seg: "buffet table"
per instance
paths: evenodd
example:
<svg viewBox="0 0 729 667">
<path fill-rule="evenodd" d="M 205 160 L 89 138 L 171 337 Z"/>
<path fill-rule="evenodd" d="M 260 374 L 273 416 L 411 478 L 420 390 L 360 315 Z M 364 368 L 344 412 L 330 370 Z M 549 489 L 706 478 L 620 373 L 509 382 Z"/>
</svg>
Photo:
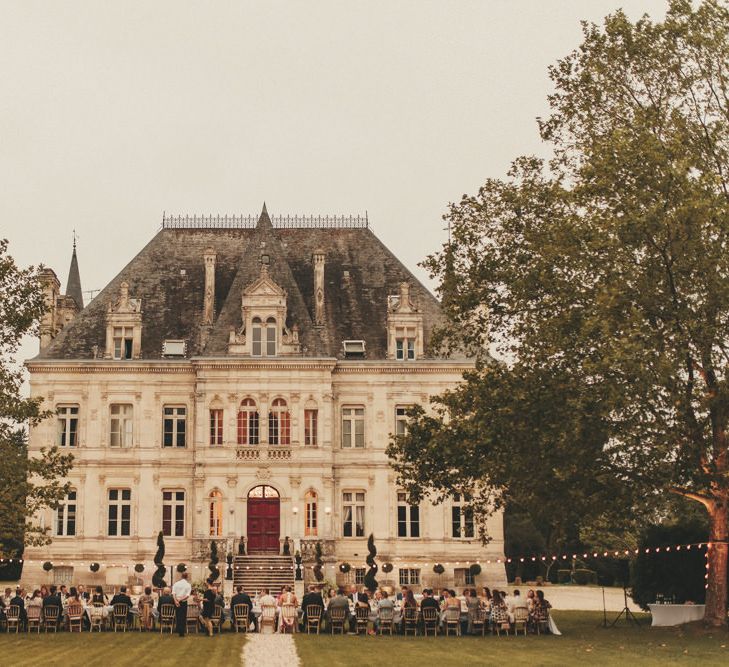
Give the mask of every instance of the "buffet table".
<svg viewBox="0 0 729 667">
<path fill-rule="evenodd" d="M 703 619 L 704 613 L 705 605 L 701 604 L 648 604 L 652 617 L 652 627 L 663 626 L 674 626 Z"/>
</svg>

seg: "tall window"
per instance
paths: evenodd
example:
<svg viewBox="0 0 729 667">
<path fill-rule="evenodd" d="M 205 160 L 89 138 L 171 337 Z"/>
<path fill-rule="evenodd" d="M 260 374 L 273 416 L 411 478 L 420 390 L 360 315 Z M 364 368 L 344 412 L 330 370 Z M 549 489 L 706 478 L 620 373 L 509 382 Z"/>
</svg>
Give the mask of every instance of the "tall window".
<svg viewBox="0 0 729 667">
<path fill-rule="evenodd" d="M 239 445 L 255 445 L 259 444 L 259 414 L 257 410 L 255 400 L 248 398 L 243 400 L 239 409 L 237 423 L 237 441 Z"/>
<path fill-rule="evenodd" d="M 395 435 L 400 436 L 407 434 L 407 423 L 408 419 L 407 415 L 408 407 L 401 406 L 396 408 L 395 413 Z"/>
<path fill-rule="evenodd" d="M 222 536 L 222 523 L 223 519 L 222 492 L 218 490 L 214 490 L 210 493 L 209 500 L 209 536 Z"/>
<path fill-rule="evenodd" d="M 473 513 L 472 509 L 466 507 L 468 499 L 465 495 L 458 494 L 454 496 L 452 504 L 452 538 L 474 538 L 474 526 Z"/>
<path fill-rule="evenodd" d="M 309 490 L 305 496 L 305 536 L 318 536 L 318 531 L 317 521 L 318 517 L 318 500 L 316 492 Z"/>
<path fill-rule="evenodd" d="M 318 425 L 318 410 L 314 409 L 308 409 L 304 411 L 304 444 L 307 446 L 317 446 L 318 441 L 317 437 Z"/>
<path fill-rule="evenodd" d="M 416 332 L 415 328 L 405 327 L 401 328 L 399 326 L 396 330 L 396 359 L 401 360 L 415 360 L 415 342 Z"/>
<path fill-rule="evenodd" d="M 470 569 L 471 568 L 455 568 L 454 571 L 454 582 L 457 587 L 468 586 L 475 584 L 475 578 Z"/>
<path fill-rule="evenodd" d="M 221 409 L 210 409 L 210 445 L 214 446 L 223 445 L 223 427 L 224 411 Z"/>
<path fill-rule="evenodd" d="M 275 318 L 269 317 L 264 324 L 260 318 L 256 317 L 252 321 L 252 356 L 276 356 L 277 338 L 277 328 Z"/>
<path fill-rule="evenodd" d="M 286 402 L 283 398 L 278 398 L 273 401 L 269 412 L 268 435 L 268 443 L 274 445 L 290 445 L 290 415 L 288 411 Z"/>
<path fill-rule="evenodd" d="M 76 535 L 76 509 L 77 493 L 75 489 L 71 489 L 58 506 L 56 510 L 56 536 L 72 536 Z"/>
<path fill-rule="evenodd" d="M 342 448 L 363 448 L 365 443 L 364 436 L 364 407 L 352 407 L 350 408 L 343 408 L 342 413 Z"/>
<path fill-rule="evenodd" d="M 364 585 L 367 568 L 354 568 L 354 581 L 355 585 Z"/>
<path fill-rule="evenodd" d="M 111 420 L 110 427 L 110 446 L 115 447 L 131 447 L 133 443 L 133 406 L 129 404 L 112 404 L 110 407 Z"/>
<path fill-rule="evenodd" d="M 262 356 L 262 322 L 258 317 L 252 319 L 252 356 Z"/>
<path fill-rule="evenodd" d="M 365 492 L 343 492 L 343 537 L 364 537 L 365 533 Z"/>
<path fill-rule="evenodd" d="M 58 446 L 62 447 L 66 446 L 71 447 L 77 446 L 78 420 L 79 406 L 59 406 L 57 409 L 57 442 Z"/>
<path fill-rule="evenodd" d="M 420 525 L 419 505 L 410 505 L 407 500 L 407 494 L 403 492 L 398 492 L 398 537 L 419 537 L 420 533 L 419 529 Z"/>
<path fill-rule="evenodd" d="M 267 319 L 266 326 L 266 356 L 276 356 L 276 320 L 272 317 Z"/>
<path fill-rule="evenodd" d="M 108 494 L 108 536 L 129 536 L 131 524 L 131 489 L 109 489 Z"/>
<path fill-rule="evenodd" d="M 133 339 L 133 327 L 114 327 L 113 332 L 114 355 L 114 359 L 132 359 Z"/>
<path fill-rule="evenodd" d="M 185 510 L 185 491 L 162 491 L 163 505 L 162 531 L 165 536 L 172 536 L 179 537 L 184 536 Z"/>
<path fill-rule="evenodd" d="M 420 585 L 420 569 L 414 568 L 400 568 L 399 571 L 399 582 L 401 586 L 408 585 Z"/>
<path fill-rule="evenodd" d="M 186 447 L 186 407 L 180 407 L 164 406 L 163 433 L 163 447 Z"/>
</svg>

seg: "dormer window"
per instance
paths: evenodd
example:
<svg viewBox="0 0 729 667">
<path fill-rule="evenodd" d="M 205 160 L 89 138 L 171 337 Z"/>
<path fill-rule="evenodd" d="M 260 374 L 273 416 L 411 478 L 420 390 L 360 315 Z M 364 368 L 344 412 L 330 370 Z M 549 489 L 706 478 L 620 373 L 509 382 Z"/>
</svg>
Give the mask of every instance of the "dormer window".
<svg viewBox="0 0 729 667">
<path fill-rule="evenodd" d="M 133 343 L 133 327 L 114 327 L 113 333 L 114 339 L 114 348 L 113 359 L 132 359 Z"/>
<path fill-rule="evenodd" d="M 140 359 L 141 355 L 141 341 L 142 323 L 141 300 L 130 296 L 128 283 L 121 282 L 118 299 L 108 305 L 106 316 L 106 341 L 105 358 L 120 360 Z"/>
<path fill-rule="evenodd" d="M 262 324 L 260 318 L 257 317 L 252 320 L 252 356 L 262 356 Z"/>
<path fill-rule="evenodd" d="M 273 318 L 268 318 L 266 322 L 266 356 L 276 356 L 276 320 Z"/>
<path fill-rule="evenodd" d="M 265 326 L 260 317 L 254 317 L 252 321 L 252 345 L 251 352 L 252 356 L 276 356 L 277 340 L 276 319 L 272 317 L 266 319 Z"/>
<path fill-rule="evenodd" d="M 416 357 L 415 350 L 416 336 L 416 332 L 415 328 L 396 328 L 396 341 L 395 358 L 399 360 L 414 360 Z"/>
<path fill-rule="evenodd" d="M 422 356 L 424 352 L 423 329 L 423 314 L 410 297 L 410 285 L 404 281 L 400 286 L 400 294 L 388 296 L 388 316 L 387 320 L 388 338 L 388 358 L 403 361 L 409 361 L 414 360 Z"/>
</svg>

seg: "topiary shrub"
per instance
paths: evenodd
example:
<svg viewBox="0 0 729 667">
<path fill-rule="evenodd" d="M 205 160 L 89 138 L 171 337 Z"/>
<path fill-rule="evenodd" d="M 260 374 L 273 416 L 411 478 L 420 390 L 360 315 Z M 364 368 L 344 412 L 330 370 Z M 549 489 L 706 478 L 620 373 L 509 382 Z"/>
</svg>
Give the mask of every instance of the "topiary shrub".
<svg viewBox="0 0 729 667">
<path fill-rule="evenodd" d="M 157 567 L 157 568 L 152 578 L 153 585 L 157 588 L 163 588 L 167 586 L 165 579 L 166 569 L 163 560 L 165 553 L 165 548 L 163 532 L 161 530 L 158 534 L 157 543 L 157 551 L 154 558 L 154 563 Z"/>
<path fill-rule="evenodd" d="M 587 569 L 576 569 L 572 574 L 571 579 L 573 583 L 580 585 L 597 584 L 597 574 L 595 571 Z"/>
<path fill-rule="evenodd" d="M 348 562 L 344 562 L 340 564 L 339 568 L 340 572 L 344 574 L 345 574 L 351 571 L 351 566 Z"/>
<path fill-rule="evenodd" d="M 433 572 L 438 575 L 442 575 L 445 571 L 445 569 L 443 565 L 438 563 L 433 566 Z"/>
<path fill-rule="evenodd" d="M 374 535 L 371 533 L 368 539 L 367 545 L 368 549 L 368 555 L 366 559 L 367 566 L 369 564 L 369 569 L 365 575 L 364 580 L 364 585 L 367 590 L 373 592 L 377 590 L 378 584 L 376 577 L 378 569 L 375 559 L 377 552 L 374 542 Z"/>
<path fill-rule="evenodd" d="M 92 573 L 94 573 L 98 572 L 100 568 L 100 564 L 98 562 L 94 562 L 90 564 L 89 569 Z"/>
<path fill-rule="evenodd" d="M 53 565 L 51 561 L 47 561 L 43 563 L 42 567 L 44 571 L 48 572 L 52 570 L 53 569 Z"/>
<path fill-rule="evenodd" d="M 136 565 L 135 563 L 134 569 L 136 573 L 141 574 L 144 570 L 145 568 L 143 564 L 141 563 L 137 563 Z"/>
<path fill-rule="evenodd" d="M 391 562 L 387 562 L 382 565 L 382 571 L 386 574 L 388 574 L 393 571 L 394 567 L 394 566 Z"/>
<path fill-rule="evenodd" d="M 186 572 L 187 568 L 185 563 L 178 563 L 176 567 L 176 572 L 181 573 Z"/>
<path fill-rule="evenodd" d="M 557 583 L 564 584 L 571 582 L 571 576 L 572 572 L 568 569 L 559 569 L 557 572 Z"/>
<path fill-rule="evenodd" d="M 322 555 L 322 549 L 321 542 L 317 540 L 315 547 L 315 564 L 313 568 L 314 575 L 317 582 L 322 582 L 324 579 L 324 575 L 322 570 L 324 562 Z"/>
<path fill-rule="evenodd" d="M 219 561 L 217 544 L 213 539 L 210 544 L 210 560 L 208 566 L 209 572 L 210 570 L 210 575 L 207 580 L 211 584 L 215 582 L 220 576 L 220 572 L 217 566 Z"/>
<path fill-rule="evenodd" d="M 469 570 L 471 576 L 475 577 L 481 574 L 482 570 L 482 568 L 480 564 L 475 563 L 470 565 Z"/>
</svg>

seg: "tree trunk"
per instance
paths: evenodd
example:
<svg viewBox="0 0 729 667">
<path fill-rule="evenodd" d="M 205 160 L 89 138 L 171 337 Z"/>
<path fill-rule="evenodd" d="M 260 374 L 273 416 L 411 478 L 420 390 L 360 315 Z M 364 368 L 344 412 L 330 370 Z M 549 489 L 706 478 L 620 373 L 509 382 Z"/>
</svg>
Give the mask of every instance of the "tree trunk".
<svg viewBox="0 0 729 667">
<path fill-rule="evenodd" d="M 708 572 L 704 622 L 708 625 L 716 627 L 727 625 L 727 566 L 729 547 L 727 543 L 728 529 L 727 524 L 729 504 L 726 496 L 718 502 L 709 511 L 711 525 L 710 532 L 711 545 L 707 552 Z"/>
</svg>

